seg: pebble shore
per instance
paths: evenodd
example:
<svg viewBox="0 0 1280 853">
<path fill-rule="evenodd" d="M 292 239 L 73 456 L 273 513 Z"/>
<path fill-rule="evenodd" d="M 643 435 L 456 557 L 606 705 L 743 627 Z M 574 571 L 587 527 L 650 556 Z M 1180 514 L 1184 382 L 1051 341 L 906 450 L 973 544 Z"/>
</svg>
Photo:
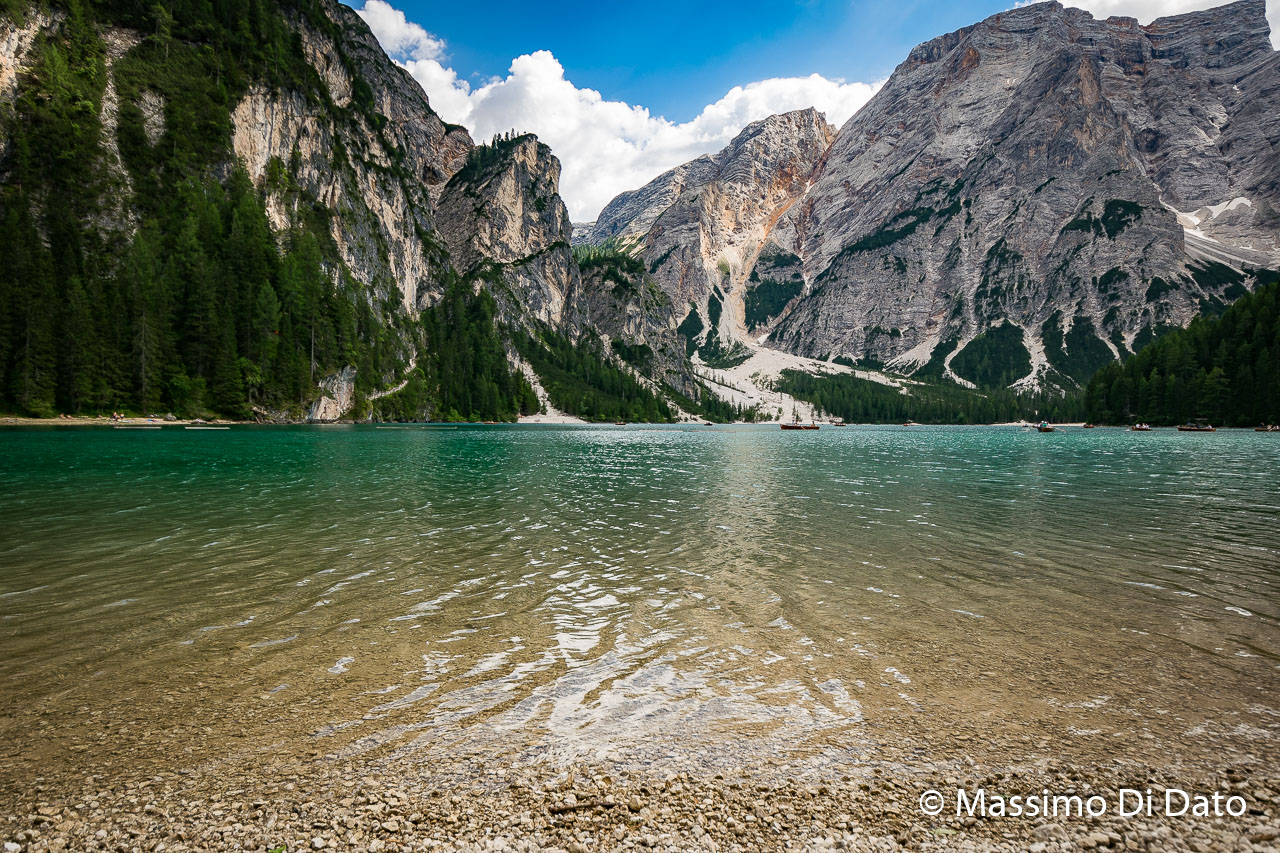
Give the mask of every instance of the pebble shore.
<svg viewBox="0 0 1280 853">
<path fill-rule="evenodd" d="M 919 811 L 919 797 L 926 788 L 1099 794 L 1114 802 L 1119 787 L 1147 788 L 1168 777 L 1159 767 L 1055 766 L 992 770 L 959 762 L 953 772 L 900 766 L 818 783 L 783 780 L 752 783 L 750 773 L 699 778 L 684 772 L 615 778 L 603 768 L 580 764 L 553 773 L 497 768 L 477 772 L 475 785 L 443 784 L 436 767 L 406 765 L 378 768 L 315 762 L 245 776 L 216 771 L 164 774 L 74 796 L 59 796 L 40 782 L 0 822 L 4 853 L 51 851 L 343 850 L 348 851 L 593 851 L 597 850 L 1026 851 L 1033 853 L 1088 850 L 1272 852 L 1280 848 L 1280 775 L 1260 763 L 1178 781 L 1202 791 L 1220 790 L 1244 796 L 1249 810 L 1241 817 L 1029 819 L 928 816 Z"/>
</svg>

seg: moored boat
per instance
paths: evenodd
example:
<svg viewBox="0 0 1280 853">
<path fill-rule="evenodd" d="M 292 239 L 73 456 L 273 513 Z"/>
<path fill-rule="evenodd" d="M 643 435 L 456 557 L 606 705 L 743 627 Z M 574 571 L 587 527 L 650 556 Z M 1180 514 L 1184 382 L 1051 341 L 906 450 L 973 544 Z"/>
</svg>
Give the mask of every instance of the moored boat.
<svg viewBox="0 0 1280 853">
<path fill-rule="evenodd" d="M 1183 432 L 1215 432 L 1216 428 L 1206 422 L 1198 421 L 1197 422 L 1184 424 L 1177 427 L 1178 431 Z"/>
<path fill-rule="evenodd" d="M 1057 429 L 1046 421 L 1042 421 L 1037 427 L 1037 430 L 1042 433 L 1053 432 Z"/>
<path fill-rule="evenodd" d="M 801 429 L 808 430 L 817 430 L 821 427 L 815 423 L 811 423 L 807 425 L 802 425 Z"/>
<path fill-rule="evenodd" d="M 781 423 L 779 427 L 783 430 L 801 430 L 806 428 L 805 426 L 797 422 L 798 423 Z"/>
</svg>

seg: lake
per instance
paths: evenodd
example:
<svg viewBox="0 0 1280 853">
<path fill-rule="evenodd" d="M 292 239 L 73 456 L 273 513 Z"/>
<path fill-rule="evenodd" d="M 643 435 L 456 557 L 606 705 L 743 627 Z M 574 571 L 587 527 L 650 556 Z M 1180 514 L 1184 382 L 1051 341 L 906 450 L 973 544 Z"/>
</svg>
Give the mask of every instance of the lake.
<svg viewBox="0 0 1280 853">
<path fill-rule="evenodd" d="M 622 768 L 847 776 L 863 764 L 983 750 L 1156 758 L 1169 749 L 1211 752 L 1248 739 L 1271 728 L 1280 674 L 1280 436 L 1225 430 L 1212 434 L 1065 429 L 1048 435 L 1011 427 L 865 427 L 787 433 L 771 426 L 236 427 L 225 431 L 34 428 L 0 432 L 0 731 L 4 787 L 102 774 L 138 775 L 232 759 L 268 763 L 310 757 L 559 767 L 587 759 Z"/>
</svg>

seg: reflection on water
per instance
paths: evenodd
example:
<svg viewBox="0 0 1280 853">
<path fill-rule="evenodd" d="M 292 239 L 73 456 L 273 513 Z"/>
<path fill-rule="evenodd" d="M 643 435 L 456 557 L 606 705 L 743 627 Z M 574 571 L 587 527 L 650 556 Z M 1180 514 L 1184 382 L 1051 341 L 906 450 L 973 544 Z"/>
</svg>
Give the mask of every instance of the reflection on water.
<svg viewBox="0 0 1280 853">
<path fill-rule="evenodd" d="M 41 751 L 33 721 L 135 725 L 181 715 L 193 703 L 278 721 L 287 717 L 335 753 L 473 748 L 559 762 L 586 755 L 635 764 L 661 762 L 675 749 L 709 767 L 794 753 L 858 755 L 876 749 L 875 722 L 887 714 L 926 715 L 1020 704 L 1031 714 L 1116 704 L 1182 710 L 1191 684 L 1215 684 L 1215 710 L 1270 700 L 1279 681 L 1280 443 L 1270 435 L 1059 431 L 1049 436 L 1004 428 L 856 428 L 792 434 L 765 428 L 490 428 L 449 430 L 341 428 L 241 429 L 219 432 L 9 431 L 0 436 L 0 733 L 30 759 Z"/>
</svg>

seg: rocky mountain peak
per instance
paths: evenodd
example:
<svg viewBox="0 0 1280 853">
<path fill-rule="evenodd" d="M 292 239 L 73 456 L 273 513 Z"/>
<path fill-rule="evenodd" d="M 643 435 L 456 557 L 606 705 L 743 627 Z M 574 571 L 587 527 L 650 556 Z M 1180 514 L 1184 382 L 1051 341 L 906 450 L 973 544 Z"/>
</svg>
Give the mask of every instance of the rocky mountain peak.
<svg viewBox="0 0 1280 853">
<path fill-rule="evenodd" d="M 518 294 L 518 299 L 499 300 L 509 317 L 528 316 L 554 325 L 563 319 L 566 298 L 573 286 L 576 274 L 570 247 L 572 227 L 566 207 L 558 194 L 560 162 L 532 133 L 500 139 L 473 149 L 461 169 L 452 177 L 441 193 L 437 223 L 455 268 L 465 276 L 478 276 L 495 285 L 505 285 L 497 295 Z"/>
</svg>

